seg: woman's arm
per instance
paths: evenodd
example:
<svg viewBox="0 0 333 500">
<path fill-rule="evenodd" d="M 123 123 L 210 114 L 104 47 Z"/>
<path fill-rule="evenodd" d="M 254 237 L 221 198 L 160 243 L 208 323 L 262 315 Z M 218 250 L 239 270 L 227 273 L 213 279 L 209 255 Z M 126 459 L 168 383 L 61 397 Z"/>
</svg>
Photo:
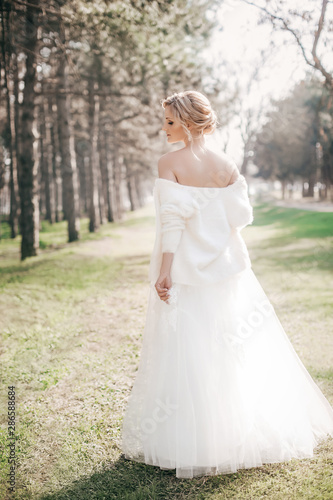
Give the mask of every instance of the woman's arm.
<svg viewBox="0 0 333 500">
<path fill-rule="evenodd" d="M 172 285 L 170 273 L 173 260 L 174 256 L 174 253 L 168 252 L 163 252 L 162 256 L 162 260 L 159 277 L 155 285 L 158 294 L 161 300 L 167 301 L 168 297 L 168 291 Z M 167 154 L 159 159 L 158 166 L 159 178 L 162 178 L 176 182 L 177 182 L 177 178 L 173 172 L 170 168 L 170 162 L 169 155 Z"/>
<path fill-rule="evenodd" d="M 162 260 L 160 272 L 160 275 L 165 275 L 170 274 L 172 264 L 174 256 L 174 253 L 166 252 L 162 254 Z"/>
<path fill-rule="evenodd" d="M 170 252 L 166 252 L 162 254 L 162 260 L 159 277 L 155 285 L 156 290 L 161 300 L 167 301 L 169 295 L 168 291 L 172 285 L 170 273 L 173 260 L 175 254 Z"/>
</svg>

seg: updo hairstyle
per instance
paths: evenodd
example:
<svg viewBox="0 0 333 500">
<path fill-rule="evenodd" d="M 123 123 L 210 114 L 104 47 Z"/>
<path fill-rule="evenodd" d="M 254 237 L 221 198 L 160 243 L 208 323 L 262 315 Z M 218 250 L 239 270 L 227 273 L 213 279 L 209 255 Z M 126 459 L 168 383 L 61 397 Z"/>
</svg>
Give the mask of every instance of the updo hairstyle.
<svg viewBox="0 0 333 500">
<path fill-rule="evenodd" d="M 202 136 L 205 134 L 210 134 L 214 132 L 217 122 L 217 118 L 215 113 L 212 109 L 209 101 L 202 93 L 191 90 L 173 94 L 162 101 L 162 108 L 170 107 L 174 116 L 179 120 L 185 131 L 188 137 L 188 141 L 192 141 L 192 137 L 197 138 Z M 188 123 L 193 124 L 192 134 L 187 125 Z"/>
</svg>

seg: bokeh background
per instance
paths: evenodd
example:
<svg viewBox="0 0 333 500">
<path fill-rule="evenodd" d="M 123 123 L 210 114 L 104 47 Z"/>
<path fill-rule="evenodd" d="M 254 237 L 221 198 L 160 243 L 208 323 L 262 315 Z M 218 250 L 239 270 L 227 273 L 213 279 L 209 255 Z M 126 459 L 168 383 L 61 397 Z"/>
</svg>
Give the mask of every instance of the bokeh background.
<svg viewBox="0 0 333 500">
<path fill-rule="evenodd" d="M 68 221 L 68 242 L 80 238 L 80 218 L 89 217 L 89 232 L 97 231 L 101 224 L 121 220 L 125 212 L 142 206 L 151 192 L 158 157 L 170 149 L 161 130 L 162 120 L 161 100 L 172 93 L 188 89 L 196 89 L 206 94 L 219 114 L 219 129 L 209 140 L 210 147 L 231 155 L 251 185 L 251 193 L 280 192 L 282 198 L 332 201 L 333 137 L 332 104 L 333 82 L 333 7 L 330 1 L 295 0 L 292 5 L 284 1 L 262 0 L 254 3 L 246 0 L 82 1 L 13 0 L 1 2 L 1 37 L 0 214 L 3 223 L 9 224 L 11 238 L 21 235 L 21 258 L 37 255 L 41 220 L 47 220 L 52 224 L 64 220 Z M 7 226 L 2 224 L 2 233 L 8 233 Z"/>
</svg>

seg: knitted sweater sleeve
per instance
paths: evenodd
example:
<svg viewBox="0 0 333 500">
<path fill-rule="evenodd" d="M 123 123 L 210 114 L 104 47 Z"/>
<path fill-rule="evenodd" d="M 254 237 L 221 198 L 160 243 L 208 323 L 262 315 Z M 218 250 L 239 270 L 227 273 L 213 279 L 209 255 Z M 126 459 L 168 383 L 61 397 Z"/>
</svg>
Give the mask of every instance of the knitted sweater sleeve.
<svg viewBox="0 0 333 500">
<path fill-rule="evenodd" d="M 187 219 L 189 219 L 198 208 L 198 204 L 194 198 L 187 192 L 183 191 L 177 186 L 168 186 L 160 190 L 160 209 L 161 231 L 161 241 L 162 253 L 168 252 L 175 253 L 179 245 L 184 228 L 185 228 Z"/>
<path fill-rule="evenodd" d="M 250 202 L 248 194 L 248 187 L 245 179 L 241 184 L 238 190 L 229 190 L 226 194 L 226 213 L 228 221 L 231 227 L 235 229 L 241 229 L 253 222 L 253 209 Z"/>
</svg>

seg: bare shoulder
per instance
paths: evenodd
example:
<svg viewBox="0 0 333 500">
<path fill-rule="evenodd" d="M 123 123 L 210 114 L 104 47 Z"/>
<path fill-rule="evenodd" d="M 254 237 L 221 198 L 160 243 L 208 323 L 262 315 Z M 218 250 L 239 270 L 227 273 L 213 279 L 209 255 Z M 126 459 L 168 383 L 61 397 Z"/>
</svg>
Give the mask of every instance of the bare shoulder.
<svg viewBox="0 0 333 500">
<path fill-rule="evenodd" d="M 169 152 L 165 154 L 159 159 L 158 164 L 158 171 L 159 177 L 177 182 L 177 178 L 174 172 L 180 159 L 180 155 L 178 151 L 172 151 L 174 152 Z"/>
<path fill-rule="evenodd" d="M 237 166 L 235 162 L 231 156 L 223 152 L 215 153 L 216 152 L 213 153 L 217 161 L 221 168 L 224 168 L 230 172 L 234 170 Z"/>
<path fill-rule="evenodd" d="M 241 175 L 236 163 L 235 162 L 232 158 L 229 158 L 229 162 L 226 167 L 228 173 L 230 173 L 230 177 L 229 180 L 228 185 L 233 184 L 239 177 Z"/>
<path fill-rule="evenodd" d="M 223 175 L 226 181 L 226 185 L 232 184 L 237 180 L 240 175 L 240 173 L 236 163 L 232 157 L 223 152 L 217 153 L 213 153 L 215 158 L 215 164 Z"/>
</svg>

